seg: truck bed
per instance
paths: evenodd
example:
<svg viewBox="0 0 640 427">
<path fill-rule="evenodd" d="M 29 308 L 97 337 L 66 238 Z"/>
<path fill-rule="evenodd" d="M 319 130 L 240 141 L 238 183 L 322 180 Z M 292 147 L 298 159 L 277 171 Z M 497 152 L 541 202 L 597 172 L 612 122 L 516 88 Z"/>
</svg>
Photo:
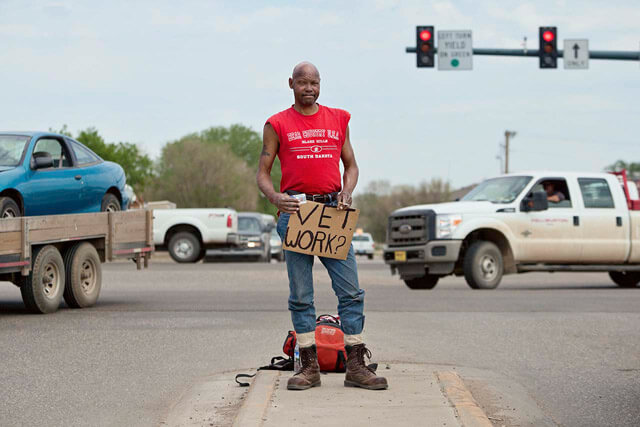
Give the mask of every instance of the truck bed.
<svg viewBox="0 0 640 427">
<path fill-rule="evenodd" d="M 135 258 L 140 268 L 144 261 L 145 266 L 153 250 L 152 212 L 145 210 L 133 210 L 129 211 L 65 215 L 57 215 L 0 219 L 0 273 L 22 272 L 23 275 L 28 275 L 31 263 L 31 249 L 33 245 L 53 244 L 61 246 L 82 240 L 91 241 L 97 250 L 102 262 L 111 261 L 116 258 Z"/>
</svg>

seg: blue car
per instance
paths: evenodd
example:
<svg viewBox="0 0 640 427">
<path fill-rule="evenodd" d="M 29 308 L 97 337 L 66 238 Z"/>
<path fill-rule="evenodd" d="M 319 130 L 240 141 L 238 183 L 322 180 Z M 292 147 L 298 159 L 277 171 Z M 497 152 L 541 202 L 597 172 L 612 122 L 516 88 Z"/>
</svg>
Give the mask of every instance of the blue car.
<svg viewBox="0 0 640 427">
<path fill-rule="evenodd" d="M 125 173 L 120 165 L 103 160 L 84 145 L 66 136 L 45 132 L 1 132 L 0 137 L 0 218 L 125 210 L 130 202 L 125 189 Z"/>
</svg>

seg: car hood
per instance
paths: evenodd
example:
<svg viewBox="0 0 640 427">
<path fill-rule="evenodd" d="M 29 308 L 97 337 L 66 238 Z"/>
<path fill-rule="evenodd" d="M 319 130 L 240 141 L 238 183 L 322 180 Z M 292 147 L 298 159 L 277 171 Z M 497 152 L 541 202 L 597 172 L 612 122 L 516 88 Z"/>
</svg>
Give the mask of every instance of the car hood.
<svg viewBox="0 0 640 427">
<path fill-rule="evenodd" d="M 478 213 L 491 213 L 508 206 L 509 205 L 496 204 L 486 201 L 461 201 L 459 202 L 454 202 L 435 204 L 414 205 L 397 210 L 392 214 L 400 214 L 414 210 L 431 210 L 438 214 L 455 214 Z"/>
<path fill-rule="evenodd" d="M 237 234 L 241 236 L 251 237 L 253 236 L 257 237 L 261 237 L 262 233 L 257 233 L 253 231 L 246 231 L 238 230 Z"/>
</svg>

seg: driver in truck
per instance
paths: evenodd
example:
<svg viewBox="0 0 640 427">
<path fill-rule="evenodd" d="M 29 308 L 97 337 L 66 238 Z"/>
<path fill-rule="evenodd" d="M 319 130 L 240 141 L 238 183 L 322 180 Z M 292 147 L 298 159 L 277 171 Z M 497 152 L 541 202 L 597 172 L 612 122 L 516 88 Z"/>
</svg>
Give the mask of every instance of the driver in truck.
<svg viewBox="0 0 640 427">
<path fill-rule="evenodd" d="M 544 183 L 544 189 L 547 195 L 547 201 L 554 203 L 558 203 L 566 199 L 565 195 L 561 192 L 555 190 L 555 185 L 552 181 L 548 181 Z"/>
</svg>

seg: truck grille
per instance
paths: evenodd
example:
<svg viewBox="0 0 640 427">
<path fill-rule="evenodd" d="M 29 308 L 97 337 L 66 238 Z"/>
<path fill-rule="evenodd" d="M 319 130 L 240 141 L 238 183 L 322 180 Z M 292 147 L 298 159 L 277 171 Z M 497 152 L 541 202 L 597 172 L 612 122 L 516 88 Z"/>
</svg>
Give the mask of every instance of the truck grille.
<svg viewBox="0 0 640 427">
<path fill-rule="evenodd" d="M 408 246 L 425 244 L 429 239 L 430 233 L 429 231 L 431 222 L 435 227 L 435 214 L 430 211 L 422 211 L 418 212 L 405 212 L 395 215 L 392 214 L 389 218 L 388 233 L 388 246 Z"/>
</svg>

